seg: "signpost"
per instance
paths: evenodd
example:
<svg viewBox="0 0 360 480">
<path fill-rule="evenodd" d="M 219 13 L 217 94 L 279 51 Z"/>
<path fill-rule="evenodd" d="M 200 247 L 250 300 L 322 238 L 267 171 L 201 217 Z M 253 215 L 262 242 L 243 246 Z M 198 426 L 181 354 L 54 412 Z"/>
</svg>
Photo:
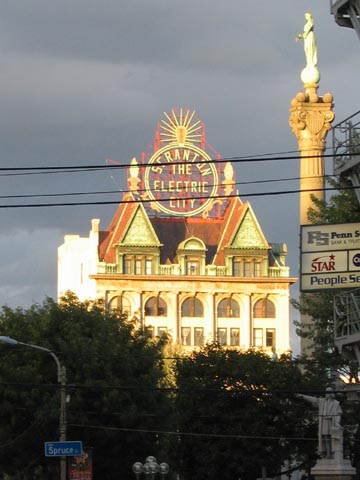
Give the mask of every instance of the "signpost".
<svg viewBox="0 0 360 480">
<path fill-rule="evenodd" d="M 360 223 L 352 223 L 350 224 L 337 224 L 309 225 L 301 226 L 301 291 L 306 292 L 317 291 L 325 289 L 358 288 L 360 285 Z"/>
<path fill-rule="evenodd" d="M 82 441 L 65 441 L 63 442 L 45 442 L 45 456 L 50 457 L 58 457 L 73 456 L 77 456 L 82 455 L 83 451 L 82 446 Z"/>
</svg>

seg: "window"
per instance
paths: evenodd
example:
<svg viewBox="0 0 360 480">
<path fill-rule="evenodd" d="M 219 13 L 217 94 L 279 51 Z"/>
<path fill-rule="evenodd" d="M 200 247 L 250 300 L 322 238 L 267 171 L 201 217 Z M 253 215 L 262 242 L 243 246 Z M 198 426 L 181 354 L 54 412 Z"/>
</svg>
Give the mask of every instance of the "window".
<svg viewBox="0 0 360 480">
<path fill-rule="evenodd" d="M 256 277 L 260 277 L 261 275 L 261 263 L 259 262 L 255 262 L 254 267 L 254 276 Z"/>
<path fill-rule="evenodd" d="M 158 337 L 162 337 L 166 335 L 167 333 L 167 328 L 165 327 L 158 327 L 157 329 L 157 333 Z"/>
<path fill-rule="evenodd" d="M 151 275 L 153 273 L 152 270 L 152 260 L 150 259 L 146 259 L 145 262 L 145 274 L 147 275 Z"/>
<path fill-rule="evenodd" d="M 194 345 L 197 346 L 202 346 L 204 341 L 204 329 L 200 327 L 195 327 L 194 330 Z"/>
<path fill-rule="evenodd" d="M 238 328 L 231 328 L 230 331 L 230 345 L 233 346 L 240 346 L 240 329 Z"/>
<path fill-rule="evenodd" d="M 123 259 L 123 270 L 124 274 L 130 274 L 139 275 L 148 274 L 146 275 L 152 274 L 152 268 L 153 270 L 152 261 L 152 257 L 148 258 L 143 256 L 125 255 Z"/>
<path fill-rule="evenodd" d="M 192 276 L 196 276 L 200 274 L 199 269 L 199 261 L 190 260 L 192 261 L 187 261 L 186 265 L 187 267 L 187 275 Z"/>
<path fill-rule="evenodd" d="M 220 346 L 224 346 L 227 345 L 227 328 L 218 328 L 217 335 L 218 338 L 218 342 Z"/>
<path fill-rule="evenodd" d="M 275 329 L 266 329 L 266 347 L 271 347 L 275 346 Z"/>
<path fill-rule="evenodd" d="M 156 297 L 152 297 L 148 299 L 145 305 L 145 316 L 167 316 L 167 306 L 166 302 L 160 297 L 158 296 Z"/>
<path fill-rule="evenodd" d="M 241 268 L 241 264 L 240 260 L 235 258 L 234 260 L 233 258 L 233 276 L 240 276 Z"/>
<path fill-rule="evenodd" d="M 253 340 L 254 346 L 261 347 L 263 346 L 263 330 L 259 328 L 255 328 L 253 333 L 254 333 L 253 337 L 254 336 Z"/>
<path fill-rule="evenodd" d="M 233 299 L 232 300 L 231 296 L 220 301 L 218 305 L 217 313 L 218 317 L 238 318 L 240 315 L 239 306 L 237 302 Z"/>
<path fill-rule="evenodd" d="M 233 257 L 233 276 L 253 277 L 257 277 L 261 276 L 261 272 L 262 264 L 260 259 L 255 257 L 256 258 L 240 257 Z"/>
<path fill-rule="evenodd" d="M 135 259 L 135 272 L 133 272 L 137 275 L 140 275 L 142 272 L 142 263 L 141 259 Z"/>
<path fill-rule="evenodd" d="M 254 312 L 254 318 L 275 318 L 276 315 L 275 306 L 272 301 L 266 298 L 257 301 L 254 305 L 253 314 Z"/>
<path fill-rule="evenodd" d="M 181 309 L 181 315 L 184 317 L 202 317 L 204 316 L 203 309 L 203 305 L 201 301 L 195 297 L 190 297 L 185 300 L 182 304 Z"/>
<path fill-rule="evenodd" d="M 120 314 L 127 315 L 127 317 L 130 317 L 131 312 L 131 308 L 130 303 L 124 296 L 120 295 L 112 298 L 109 303 L 109 307 L 111 311 L 118 311 Z"/>
<path fill-rule="evenodd" d="M 145 333 L 148 338 L 154 338 L 154 327 L 150 326 L 146 326 L 145 329 Z"/>
<path fill-rule="evenodd" d="M 181 330 L 182 345 L 186 346 L 190 346 L 191 344 L 191 328 L 189 327 L 182 327 Z"/>
<path fill-rule="evenodd" d="M 244 268 L 243 273 L 244 277 L 250 277 L 252 273 L 251 270 L 251 266 L 252 266 L 250 262 L 249 261 L 245 261 L 244 264 Z"/>
<path fill-rule="evenodd" d="M 124 261 L 124 273 L 127 274 L 131 274 L 131 259 L 127 258 L 125 258 Z"/>
</svg>

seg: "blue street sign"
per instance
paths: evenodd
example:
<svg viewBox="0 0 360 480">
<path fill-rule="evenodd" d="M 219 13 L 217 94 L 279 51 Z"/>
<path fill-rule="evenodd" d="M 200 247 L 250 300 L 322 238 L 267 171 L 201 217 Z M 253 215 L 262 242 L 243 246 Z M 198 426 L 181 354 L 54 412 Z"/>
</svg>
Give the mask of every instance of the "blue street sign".
<svg viewBox="0 0 360 480">
<path fill-rule="evenodd" d="M 82 445 L 82 441 L 65 441 L 63 442 L 45 442 L 45 456 L 50 457 L 76 456 L 80 456 L 83 452 Z"/>
</svg>

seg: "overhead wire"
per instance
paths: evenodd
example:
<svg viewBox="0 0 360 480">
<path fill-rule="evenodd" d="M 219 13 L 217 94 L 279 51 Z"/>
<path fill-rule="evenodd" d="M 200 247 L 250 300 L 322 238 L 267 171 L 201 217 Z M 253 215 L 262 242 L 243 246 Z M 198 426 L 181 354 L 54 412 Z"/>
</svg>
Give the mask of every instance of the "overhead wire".
<svg viewBox="0 0 360 480">
<path fill-rule="evenodd" d="M 78 165 L 68 166 L 0 167 L 0 172 L 8 172 L 6 173 L 0 173 L 0 176 L 48 174 L 53 173 L 79 173 L 128 168 L 132 166 L 132 163 L 114 165 L 113 161 L 111 165 Z M 295 160 L 307 158 L 318 158 L 318 155 L 301 155 L 296 151 L 297 155 L 287 155 L 290 153 L 295 153 L 295 151 L 288 151 L 286 152 L 268 153 L 250 156 L 240 156 L 215 158 L 205 162 L 217 164 L 218 163 L 258 162 L 270 161 Z M 131 203 L 133 200 L 119 200 L 109 201 L 105 200 L 101 201 L 72 202 L 62 203 L 54 203 L 10 204 L 0 205 L 0 209 L 15 208 L 30 208 L 96 205 L 103 205 L 123 203 Z M 0 199 L 48 198 L 93 195 L 112 195 L 125 192 L 121 190 L 82 192 L 72 192 L 41 194 L 31 194 L 1 195 Z M 301 179 L 298 177 L 282 178 L 237 182 L 233 186 L 263 184 L 295 181 Z M 297 189 L 283 191 L 242 193 L 241 196 L 245 197 L 283 195 L 305 192 L 308 190 L 302 190 Z M 224 195 L 215 195 L 196 197 L 197 200 L 202 200 L 223 198 Z M 189 163 L 185 161 L 173 161 L 170 165 L 179 165 Z M 153 164 L 143 164 L 138 165 L 141 169 L 150 168 Z M 142 198 L 135 201 L 147 203 L 155 200 Z M 167 166 L 170 162 L 156 162 L 157 166 Z M 321 155 L 325 158 L 328 157 L 334 157 L 333 153 Z M 162 202 L 170 201 L 172 199 L 161 197 Z M 325 190 L 336 190 L 336 188 L 326 187 Z M 337 157 L 348 156 L 348 154 L 338 154 Z M 139 189 L 138 193 L 139 195 L 145 191 Z M 230 195 L 225 197 L 239 196 L 238 192 L 236 195 Z M 350 186 L 345 188 L 353 189 L 354 187 Z M 208 185 L 209 189 L 215 185 Z M 316 191 L 312 189 L 311 192 Z"/>
<path fill-rule="evenodd" d="M 117 163 L 119 164 L 90 165 L 50 166 L 8 167 L 0 167 L 0 172 L 11 172 L 6 175 L 10 175 L 14 172 L 13 176 L 19 173 L 24 174 L 37 173 L 42 174 L 56 172 L 66 173 L 90 171 L 97 171 L 129 168 L 134 165 L 130 163 Z M 209 160 L 203 160 L 204 163 L 212 163 L 216 164 L 227 163 L 249 163 L 276 161 L 308 159 L 319 158 L 319 155 L 304 155 L 303 151 L 301 155 L 297 150 L 297 155 L 289 155 L 281 156 L 281 153 L 275 155 L 270 153 L 258 155 L 212 158 Z M 191 163 L 191 161 L 172 161 L 170 165 L 181 165 Z M 150 168 L 154 165 L 151 163 L 138 163 L 139 168 Z M 349 153 L 338 153 L 335 158 L 340 158 L 349 157 Z M 320 156 L 323 158 L 334 158 L 334 153 L 328 154 L 324 153 Z M 156 162 L 156 166 L 168 166 L 170 162 Z M 350 156 L 360 156 L 360 153 L 353 151 Z M 352 145 L 352 149 L 356 147 L 359 145 Z"/>
<path fill-rule="evenodd" d="M 275 436 L 244 435 L 238 434 L 225 434 L 209 433 L 187 432 L 178 431 L 156 430 L 140 429 L 116 427 L 94 425 L 84 424 L 68 423 L 69 427 L 96 429 L 112 431 L 118 431 L 138 433 L 148 434 L 165 435 L 181 437 L 196 437 L 219 438 L 228 438 L 254 440 L 279 440 L 298 441 L 302 440 L 309 441 L 317 441 L 317 438 L 307 437 L 286 437 L 281 435 Z"/>
<path fill-rule="evenodd" d="M 143 203 L 141 204 L 151 203 L 157 200 L 153 199 L 150 198 L 146 199 L 131 199 L 111 200 L 93 201 L 58 203 L 7 204 L 0 205 L 0 209 L 29 208 L 40 208 L 76 206 L 105 205 L 126 204 Z M 253 197 L 276 196 L 310 192 L 308 193 L 313 193 L 317 191 L 338 191 L 337 187 L 323 187 L 325 188 L 311 189 L 296 189 L 268 192 L 263 192 L 243 193 L 241 197 Z M 196 200 L 221 199 L 225 199 L 239 197 L 239 194 L 222 195 L 221 194 L 217 195 L 196 196 Z M 359 187 L 353 186 L 342 187 L 342 190 L 354 190 Z M 171 197 L 166 198 L 162 197 L 161 202 L 172 201 Z"/>
<path fill-rule="evenodd" d="M 33 194 L 0 195 L 0 199 L 10 199 L 27 198 L 58 197 L 75 196 L 96 195 L 100 195 L 115 194 L 124 193 L 124 189 L 119 189 L 117 190 L 91 191 L 85 192 L 77 192 L 55 193 Z M 249 185 L 253 185 L 271 183 L 279 183 L 284 182 L 297 181 L 301 179 L 301 177 L 287 177 L 285 178 L 275 178 L 263 180 L 252 180 L 246 181 L 234 182 L 233 186 Z M 136 193 L 140 194 L 147 192 L 145 189 L 138 189 Z M 314 178 L 318 178 L 318 176 L 307 176 L 308 179 Z M 325 178 L 334 177 L 333 175 L 324 175 Z M 213 184 L 206 185 L 210 188 L 216 185 Z"/>
</svg>

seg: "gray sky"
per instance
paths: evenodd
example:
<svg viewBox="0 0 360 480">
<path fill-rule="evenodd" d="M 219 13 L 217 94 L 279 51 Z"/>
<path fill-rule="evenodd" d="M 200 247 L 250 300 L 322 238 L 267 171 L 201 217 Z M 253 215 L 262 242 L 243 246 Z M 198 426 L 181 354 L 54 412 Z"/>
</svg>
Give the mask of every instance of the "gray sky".
<svg viewBox="0 0 360 480">
<path fill-rule="evenodd" d="M 331 91 L 335 100 L 336 123 L 358 110 L 358 80 L 360 69 L 360 44 L 354 31 L 338 27 L 331 15 L 328 1 L 285 0 L 248 2 L 231 0 L 220 2 L 200 0 L 135 0 L 124 2 L 112 0 L 27 0 L 23 2 L 3 0 L 0 19 L 0 117 L 1 167 L 103 165 L 108 157 L 126 165 L 133 156 L 138 156 L 152 143 L 157 122 L 173 108 L 190 108 L 205 123 L 208 142 L 224 157 L 259 155 L 297 150 L 297 142 L 288 125 L 290 101 L 303 87 L 299 77 L 305 61 L 303 42 L 295 43 L 295 36 L 303 30 L 305 12 L 309 10 L 314 14 L 321 77 L 319 95 Z M 0 305 L 25 306 L 56 295 L 57 248 L 67 233 L 88 234 L 91 218 L 101 217 L 101 227 L 106 228 L 117 206 L 75 206 L 60 208 L 0 208 L 1 225 L 0 236 Z M 245 185 L 240 188 L 241 199 L 250 201 L 269 242 L 287 242 L 292 276 L 298 276 L 298 195 L 247 197 L 252 192 L 298 188 L 298 181 L 288 181 L 272 185 Z M 105 171 L 88 173 L 0 176 L 1 195 L 43 194 L 116 190 L 125 184 L 120 172 Z M 236 166 L 236 181 L 255 181 L 299 176 L 297 161 L 248 163 Z M 102 195 L 81 198 L 92 200 L 117 200 L 116 196 Z M 20 199 L 23 203 L 46 202 L 49 198 Z M 20 202 L 16 200 L 0 198 L 0 206 Z M 49 201 L 74 200 L 66 197 Z M 326 173 L 333 172 L 329 162 Z"/>
</svg>

